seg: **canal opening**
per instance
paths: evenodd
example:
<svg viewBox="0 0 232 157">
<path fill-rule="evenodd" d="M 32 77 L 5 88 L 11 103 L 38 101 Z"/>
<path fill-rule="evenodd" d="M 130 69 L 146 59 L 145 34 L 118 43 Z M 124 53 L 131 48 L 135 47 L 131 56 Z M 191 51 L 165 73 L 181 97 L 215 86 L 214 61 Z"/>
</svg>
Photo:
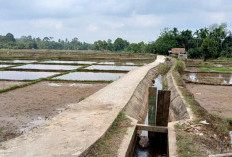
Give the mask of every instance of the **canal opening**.
<svg viewBox="0 0 232 157">
<path fill-rule="evenodd" d="M 151 157 L 164 156 L 168 156 L 168 138 L 167 129 L 168 119 L 170 100 L 170 91 L 163 91 L 163 87 L 162 82 L 163 78 L 160 74 L 158 77 L 154 79 L 152 87 L 149 88 L 148 106 L 147 113 L 144 123 L 144 127 L 137 127 L 137 136 L 135 140 L 134 138 L 135 145 L 132 157 Z"/>
</svg>

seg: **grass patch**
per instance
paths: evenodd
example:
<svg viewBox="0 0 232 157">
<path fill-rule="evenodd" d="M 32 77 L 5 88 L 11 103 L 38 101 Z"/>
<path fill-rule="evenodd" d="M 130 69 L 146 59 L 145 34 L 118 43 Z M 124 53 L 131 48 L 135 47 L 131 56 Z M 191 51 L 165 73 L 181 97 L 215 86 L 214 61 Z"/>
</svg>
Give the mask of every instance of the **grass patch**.
<svg viewBox="0 0 232 157">
<path fill-rule="evenodd" d="M 85 97 L 81 97 L 79 100 L 79 102 L 85 99 Z"/>
<path fill-rule="evenodd" d="M 158 69 L 158 73 L 162 75 L 162 76 L 166 74 L 169 70 L 171 68 L 165 63 L 161 63 L 163 64 L 159 65 Z"/>
<path fill-rule="evenodd" d="M 178 150 L 177 150 L 180 157 L 202 157 L 207 156 L 207 153 L 206 153 L 201 150 L 196 142 L 196 138 L 198 138 L 198 136 L 193 134 L 190 134 L 184 131 L 185 128 L 182 126 L 177 124 L 175 127 L 177 133 L 177 137 L 176 138 L 177 142 Z"/>
<path fill-rule="evenodd" d="M 220 67 L 200 67 L 201 70 L 211 70 L 221 72 L 227 72 L 232 71 L 231 69 Z"/>
<path fill-rule="evenodd" d="M 232 58 L 223 57 L 219 57 L 218 59 L 217 57 L 217 61 L 232 61 Z"/>
<path fill-rule="evenodd" d="M 232 123 L 232 118 L 227 118 L 227 123 L 228 121 L 231 125 Z"/>
<path fill-rule="evenodd" d="M 163 90 L 167 89 L 167 79 L 165 78 L 163 78 L 162 82 Z"/>
<path fill-rule="evenodd" d="M 186 67 L 185 62 L 181 61 L 176 61 L 175 65 L 174 66 L 175 71 L 176 70 L 181 74 L 183 74 L 185 69 L 186 69 Z"/>
<path fill-rule="evenodd" d="M 117 156 L 117 152 L 123 139 L 125 134 L 126 134 L 127 129 L 130 125 L 130 121 L 123 112 L 120 112 L 116 119 L 114 121 L 112 125 L 108 131 L 106 132 L 105 136 L 98 141 L 97 142 L 90 151 L 87 156 L 88 157 L 93 157 L 91 156 L 98 157 L 112 157 Z"/>
</svg>

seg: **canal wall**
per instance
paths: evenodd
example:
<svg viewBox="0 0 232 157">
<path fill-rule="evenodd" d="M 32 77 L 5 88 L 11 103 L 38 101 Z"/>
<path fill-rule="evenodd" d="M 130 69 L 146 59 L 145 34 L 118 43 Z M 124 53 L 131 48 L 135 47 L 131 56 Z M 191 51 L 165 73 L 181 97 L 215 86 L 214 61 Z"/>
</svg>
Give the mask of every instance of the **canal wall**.
<svg viewBox="0 0 232 157">
<path fill-rule="evenodd" d="M 159 73 L 158 70 L 158 66 L 156 66 L 148 71 L 144 78 L 145 79 L 142 79 L 136 88 L 132 96 L 123 110 L 127 115 L 139 121 L 137 122 L 139 123 L 144 122 L 145 117 L 146 119 L 147 112 L 148 100 L 149 90 L 148 92 L 149 87 L 153 84 L 152 81 Z"/>
<path fill-rule="evenodd" d="M 168 90 L 172 91 L 171 92 L 170 103 L 170 117 L 169 121 L 176 121 L 185 119 L 189 119 L 190 118 L 188 110 L 188 105 L 185 103 L 184 99 L 180 93 L 174 79 L 172 75 L 172 70 L 173 72 L 172 68 L 168 73 L 166 79 L 167 77 Z"/>
<path fill-rule="evenodd" d="M 131 71 L 118 80 L 110 84 L 84 100 L 76 104 L 69 109 L 63 112 L 57 116 L 47 121 L 42 125 L 35 129 L 14 139 L 1 143 L 0 148 L 0 153 L 1 157 L 22 157 L 20 156 L 29 157 L 33 156 L 48 157 L 58 157 L 85 156 L 92 147 L 107 131 L 110 127 L 120 111 L 125 111 L 127 114 L 136 119 L 141 119 L 145 111 L 140 105 L 144 104 L 147 101 L 145 95 L 147 94 L 145 88 L 150 85 L 152 76 L 153 76 L 156 68 L 159 64 L 165 62 L 165 57 L 158 55 L 156 61 Z"/>
</svg>

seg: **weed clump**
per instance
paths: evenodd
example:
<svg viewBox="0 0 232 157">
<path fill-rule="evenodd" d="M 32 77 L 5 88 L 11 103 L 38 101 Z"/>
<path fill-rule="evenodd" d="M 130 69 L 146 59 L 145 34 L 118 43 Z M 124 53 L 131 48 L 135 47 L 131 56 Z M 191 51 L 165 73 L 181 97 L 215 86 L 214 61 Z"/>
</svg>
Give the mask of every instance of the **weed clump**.
<svg viewBox="0 0 232 157">
<path fill-rule="evenodd" d="M 183 74 L 185 69 L 186 69 L 186 67 L 185 62 L 181 61 L 176 61 L 175 66 L 174 64 L 174 69 L 180 73 L 181 74 Z"/>
</svg>

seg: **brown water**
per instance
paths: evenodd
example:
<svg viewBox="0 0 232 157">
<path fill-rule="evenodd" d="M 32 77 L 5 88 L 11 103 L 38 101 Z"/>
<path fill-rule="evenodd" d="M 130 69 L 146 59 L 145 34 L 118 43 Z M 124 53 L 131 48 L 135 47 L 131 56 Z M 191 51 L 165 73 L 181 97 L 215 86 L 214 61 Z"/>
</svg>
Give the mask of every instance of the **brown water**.
<svg viewBox="0 0 232 157">
<path fill-rule="evenodd" d="M 232 74 L 224 73 L 187 73 L 186 75 L 185 73 L 185 78 L 190 81 L 194 82 L 205 83 L 222 84 L 226 84 L 231 85 L 232 83 Z"/>
</svg>

